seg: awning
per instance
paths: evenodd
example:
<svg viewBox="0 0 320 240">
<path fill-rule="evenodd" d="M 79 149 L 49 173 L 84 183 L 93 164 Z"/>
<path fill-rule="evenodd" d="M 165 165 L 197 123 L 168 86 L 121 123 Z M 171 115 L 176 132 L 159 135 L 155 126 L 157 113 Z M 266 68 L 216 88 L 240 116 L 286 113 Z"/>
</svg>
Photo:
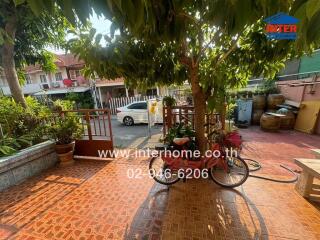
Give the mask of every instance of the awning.
<svg viewBox="0 0 320 240">
<path fill-rule="evenodd" d="M 38 96 L 45 95 L 65 94 L 73 92 L 78 93 L 83 92 L 85 92 L 91 89 L 88 87 L 73 87 L 71 88 L 64 88 L 52 89 L 44 90 L 40 92 L 38 92 L 32 95 Z"/>
</svg>

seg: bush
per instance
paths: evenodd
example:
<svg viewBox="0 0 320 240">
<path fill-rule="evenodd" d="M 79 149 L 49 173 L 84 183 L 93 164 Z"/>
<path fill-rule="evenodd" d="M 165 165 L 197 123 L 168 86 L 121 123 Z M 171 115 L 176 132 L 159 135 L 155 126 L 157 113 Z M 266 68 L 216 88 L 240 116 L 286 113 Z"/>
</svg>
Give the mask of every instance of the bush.
<svg viewBox="0 0 320 240">
<path fill-rule="evenodd" d="M 11 98 L 2 96 L 4 97 L 0 97 L 0 127 L 1 125 L 0 134 L 0 147 L 3 151 L 0 151 L 0 157 L 5 155 L 9 155 L 16 151 L 24 148 L 31 145 L 39 143 L 46 140 L 45 133 L 45 124 L 51 117 L 51 111 L 47 107 L 42 105 L 35 99 L 31 97 L 26 97 L 27 106 L 28 106 L 25 110 L 21 105 L 14 102 Z"/>
<path fill-rule="evenodd" d="M 93 109 L 94 107 L 94 102 L 90 93 L 91 92 L 77 93 L 72 92 L 67 94 L 65 99 L 75 103 L 76 107 L 76 108 L 81 109 Z"/>
<path fill-rule="evenodd" d="M 163 98 L 163 105 L 167 107 L 173 107 L 176 103 L 175 97 L 174 99 L 172 96 L 166 96 L 164 97 Z"/>
<path fill-rule="evenodd" d="M 280 93 L 280 91 L 275 83 L 275 80 L 265 79 L 261 82 L 263 83 L 259 86 L 257 88 L 254 92 L 254 94 L 260 95 L 267 94 L 275 94 Z"/>
<path fill-rule="evenodd" d="M 48 136 L 58 144 L 68 144 L 72 142 L 76 139 L 78 139 L 82 137 L 83 132 L 83 128 L 79 121 L 78 117 L 73 114 L 68 113 L 68 114 L 61 115 L 56 118 L 55 117 L 55 122 L 48 125 L 47 128 L 47 132 Z"/>
</svg>

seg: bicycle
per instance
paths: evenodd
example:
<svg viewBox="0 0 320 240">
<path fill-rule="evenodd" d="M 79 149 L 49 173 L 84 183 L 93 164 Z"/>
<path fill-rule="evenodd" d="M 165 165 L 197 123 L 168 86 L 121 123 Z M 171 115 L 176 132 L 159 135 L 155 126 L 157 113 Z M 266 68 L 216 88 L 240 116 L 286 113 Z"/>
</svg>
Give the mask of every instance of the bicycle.
<svg viewBox="0 0 320 240">
<path fill-rule="evenodd" d="M 211 153 L 218 150 L 220 154 L 219 158 L 213 155 L 209 156 L 203 156 L 196 158 L 192 158 L 187 156 L 183 156 L 183 151 L 189 150 L 185 147 L 190 143 L 191 139 L 187 137 L 188 138 L 177 138 L 173 140 L 173 144 L 169 148 L 161 147 L 156 148 L 158 151 L 158 155 L 151 158 L 149 165 L 149 171 L 153 179 L 160 184 L 169 185 L 176 184 L 179 180 L 183 179 L 184 181 L 193 174 L 195 178 L 202 177 L 207 178 L 208 174 L 215 183 L 223 187 L 232 188 L 242 185 L 247 179 L 249 175 L 249 170 L 248 166 L 244 160 L 237 156 L 228 156 L 227 151 L 227 145 L 228 139 L 226 138 L 219 142 L 211 145 Z M 173 156 L 171 153 L 176 150 L 180 151 L 181 156 Z M 196 175 L 195 172 L 197 172 L 201 175 Z"/>
</svg>

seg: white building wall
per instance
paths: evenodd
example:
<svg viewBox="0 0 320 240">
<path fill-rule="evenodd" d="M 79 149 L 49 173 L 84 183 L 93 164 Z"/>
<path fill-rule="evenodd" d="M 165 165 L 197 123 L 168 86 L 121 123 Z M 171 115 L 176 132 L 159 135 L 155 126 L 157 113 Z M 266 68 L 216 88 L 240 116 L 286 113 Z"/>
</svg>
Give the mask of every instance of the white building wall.
<svg viewBox="0 0 320 240">
<path fill-rule="evenodd" d="M 55 74 L 55 73 L 47 73 L 40 71 L 35 71 L 37 72 L 27 73 L 30 77 L 31 83 L 25 83 L 25 84 L 22 88 L 23 93 L 26 94 L 32 94 L 41 91 L 43 87 L 41 86 L 45 83 L 41 83 L 40 76 L 41 75 L 46 75 L 47 83 L 47 85 L 48 83 L 50 88 L 57 87 L 66 87 L 63 85 L 63 81 L 56 81 Z M 11 95 L 7 82 L 4 76 L 0 76 L 0 87 L 5 95 Z M 60 72 L 61 72 L 62 76 L 62 80 L 68 78 L 67 76 L 67 72 L 65 67 L 64 67 L 57 69 L 56 73 Z"/>
</svg>

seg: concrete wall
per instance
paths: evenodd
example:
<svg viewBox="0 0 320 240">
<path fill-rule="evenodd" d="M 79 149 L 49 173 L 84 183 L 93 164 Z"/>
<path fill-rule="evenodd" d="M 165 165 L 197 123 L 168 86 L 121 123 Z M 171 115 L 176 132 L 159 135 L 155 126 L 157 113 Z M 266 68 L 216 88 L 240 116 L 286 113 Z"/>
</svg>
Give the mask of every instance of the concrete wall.
<svg viewBox="0 0 320 240">
<path fill-rule="evenodd" d="M 290 84 L 294 83 L 294 84 L 305 82 L 310 82 L 313 80 L 310 78 L 305 78 L 307 79 L 299 80 L 292 80 L 276 82 L 281 91 L 287 99 L 298 102 L 305 101 L 320 100 L 320 79 L 318 80 L 318 84 L 316 84 L 314 88 L 315 92 L 313 93 L 310 92 L 312 86 L 310 85 L 297 86 L 295 87 L 290 86 Z"/>
<path fill-rule="evenodd" d="M 314 89 L 314 93 L 310 93 L 312 85 L 306 85 L 293 87 L 289 84 L 296 83 L 294 84 L 305 82 L 310 82 L 313 80 L 310 78 L 305 78 L 307 79 L 296 80 L 278 81 L 277 84 L 281 92 L 285 97 L 286 99 L 291 100 L 296 102 L 309 101 L 320 100 L 320 79 L 317 79 L 319 83 L 315 85 Z M 316 133 L 320 135 L 320 117 L 319 115 L 316 127 Z"/>
<path fill-rule="evenodd" d="M 32 176 L 37 174 L 46 169 L 53 166 L 57 161 L 57 156 L 55 150 L 55 144 L 50 141 L 46 141 L 48 142 L 41 143 L 20 151 L 12 156 L 0 158 L 0 192 L 4 189 L 17 184 Z"/>
</svg>

